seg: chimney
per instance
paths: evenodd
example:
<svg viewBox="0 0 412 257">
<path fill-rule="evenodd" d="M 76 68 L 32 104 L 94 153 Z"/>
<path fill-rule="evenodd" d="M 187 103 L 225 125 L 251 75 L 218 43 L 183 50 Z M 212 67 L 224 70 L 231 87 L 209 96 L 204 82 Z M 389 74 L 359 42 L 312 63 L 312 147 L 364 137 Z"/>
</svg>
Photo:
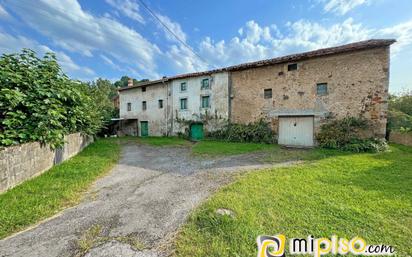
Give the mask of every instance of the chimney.
<svg viewBox="0 0 412 257">
<path fill-rule="evenodd" d="M 133 80 L 134 79 L 130 78 L 128 80 L 128 87 L 133 86 Z"/>
</svg>

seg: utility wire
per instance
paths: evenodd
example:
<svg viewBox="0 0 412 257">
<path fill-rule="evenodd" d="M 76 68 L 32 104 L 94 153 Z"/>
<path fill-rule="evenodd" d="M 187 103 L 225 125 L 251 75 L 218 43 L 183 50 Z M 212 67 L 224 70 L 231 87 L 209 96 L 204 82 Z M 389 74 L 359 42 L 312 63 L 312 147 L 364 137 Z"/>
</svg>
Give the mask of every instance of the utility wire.
<svg viewBox="0 0 412 257">
<path fill-rule="evenodd" d="M 187 48 L 202 61 L 207 64 L 209 64 L 208 62 L 197 53 L 196 53 L 192 47 L 188 45 L 185 41 L 181 39 L 163 22 L 162 21 L 143 1 L 144 0 L 138 0 L 142 5 L 157 21 L 170 33 L 181 43 Z"/>
</svg>

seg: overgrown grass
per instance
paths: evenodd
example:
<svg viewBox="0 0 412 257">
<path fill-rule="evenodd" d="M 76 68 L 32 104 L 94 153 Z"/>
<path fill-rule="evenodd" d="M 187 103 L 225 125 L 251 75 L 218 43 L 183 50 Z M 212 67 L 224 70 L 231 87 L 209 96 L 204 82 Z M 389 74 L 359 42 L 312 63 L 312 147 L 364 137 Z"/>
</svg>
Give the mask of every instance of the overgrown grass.
<svg viewBox="0 0 412 257">
<path fill-rule="evenodd" d="M 368 244 L 385 244 L 394 246 L 399 256 L 412 256 L 411 240 L 412 234 L 412 148 L 392 144 L 390 152 L 375 154 L 321 154 L 307 155 L 308 159 L 324 158 L 320 160 L 284 168 L 268 169 L 243 175 L 234 183 L 222 189 L 193 213 L 176 241 L 176 256 L 256 256 L 257 249 L 256 240 L 257 235 L 273 235 L 279 233 L 285 234 L 287 238 L 299 237 L 306 238 L 309 234 L 318 237 L 329 237 L 333 235 L 349 238 L 356 236 L 363 237 Z M 223 216 L 216 214 L 218 208 L 232 209 L 236 217 Z"/>
<path fill-rule="evenodd" d="M 181 138 L 177 137 L 138 137 L 137 140 L 137 142 L 154 146 L 186 146 L 191 145 L 191 142 Z"/>
<path fill-rule="evenodd" d="M 3 238 L 13 233 L 23 229 L 57 213 L 66 207 L 75 205 L 81 199 L 81 193 L 85 191 L 94 180 L 109 170 L 117 161 L 119 157 L 120 149 L 117 139 L 112 138 L 98 140 L 86 148 L 80 153 L 74 157 L 52 168 L 48 171 L 37 177 L 25 182 L 18 186 L 0 195 L 0 238 Z"/>
</svg>

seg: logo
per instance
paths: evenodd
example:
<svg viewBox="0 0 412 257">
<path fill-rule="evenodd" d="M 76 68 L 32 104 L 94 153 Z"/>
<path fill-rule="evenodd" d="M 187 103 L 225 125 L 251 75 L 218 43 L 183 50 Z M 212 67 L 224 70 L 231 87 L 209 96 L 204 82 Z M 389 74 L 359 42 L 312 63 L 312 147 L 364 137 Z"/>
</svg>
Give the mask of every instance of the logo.
<svg viewBox="0 0 412 257">
<path fill-rule="evenodd" d="M 284 257 L 285 255 L 285 250 L 286 238 L 284 235 L 280 234 L 279 235 L 273 236 L 260 236 L 257 238 L 258 250 L 258 257 Z"/>
<path fill-rule="evenodd" d="M 369 256 L 395 255 L 395 249 L 391 246 L 382 244 L 378 245 L 368 245 L 364 239 L 358 236 L 351 239 L 339 238 L 334 235 L 329 238 L 316 238 L 312 236 L 308 236 L 307 238 L 290 238 L 288 247 L 290 255 L 311 255 L 315 257 L 320 257 L 327 254 L 336 255 L 344 255 L 349 254 Z M 286 245 L 286 236 L 281 234 L 273 236 L 260 236 L 257 238 L 258 250 L 258 257 L 285 257 Z"/>
</svg>

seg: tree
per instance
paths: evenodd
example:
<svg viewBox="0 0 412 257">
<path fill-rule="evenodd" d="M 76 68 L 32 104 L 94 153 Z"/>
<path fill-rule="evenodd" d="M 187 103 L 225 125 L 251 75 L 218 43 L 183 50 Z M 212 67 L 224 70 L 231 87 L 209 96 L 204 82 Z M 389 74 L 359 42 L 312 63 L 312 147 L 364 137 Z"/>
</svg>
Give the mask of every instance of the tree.
<svg viewBox="0 0 412 257">
<path fill-rule="evenodd" d="M 53 53 L 48 53 L 41 59 L 37 57 L 35 52 L 25 48 L 20 54 L 5 54 L 0 57 L 0 144 L 5 146 L 32 141 L 37 141 L 50 144 L 52 148 L 61 146 L 64 142 L 64 136 L 70 133 L 79 132 L 94 134 L 102 128 L 104 112 L 96 105 L 95 92 L 91 91 L 88 85 L 79 81 L 69 79 L 62 71 Z"/>
<path fill-rule="evenodd" d="M 121 79 L 115 82 L 114 85 L 117 88 L 121 88 L 126 87 L 128 86 L 128 82 L 129 78 L 128 76 L 122 76 Z M 140 82 L 145 82 L 150 80 L 148 79 L 140 79 L 142 80 L 133 79 L 133 84 L 135 85 Z"/>
</svg>

